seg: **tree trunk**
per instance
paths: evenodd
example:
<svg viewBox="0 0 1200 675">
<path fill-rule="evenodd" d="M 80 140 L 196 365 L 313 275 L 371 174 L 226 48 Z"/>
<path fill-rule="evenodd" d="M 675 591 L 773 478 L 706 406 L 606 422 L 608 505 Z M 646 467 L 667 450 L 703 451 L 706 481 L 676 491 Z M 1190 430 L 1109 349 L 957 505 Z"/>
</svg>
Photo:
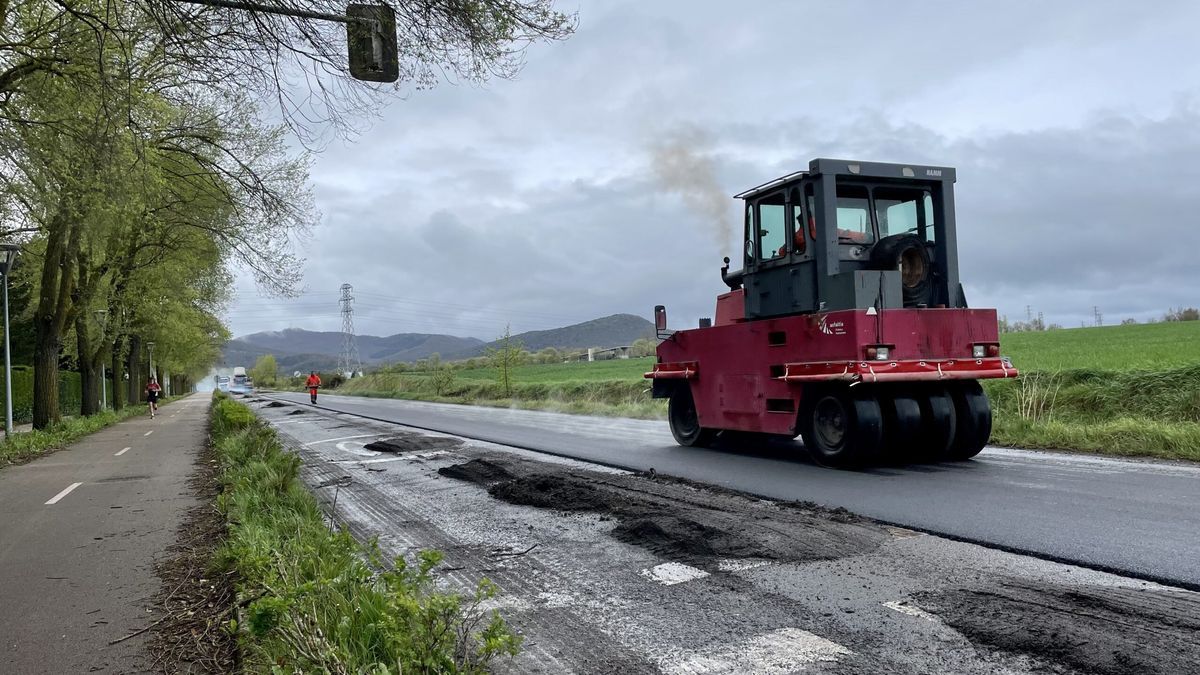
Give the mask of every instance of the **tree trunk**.
<svg viewBox="0 0 1200 675">
<path fill-rule="evenodd" d="M 36 336 L 34 362 L 33 423 L 34 429 L 43 429 L 60 420 L 58 364 L 61 346 L 61 336 L 70 319 L 75 257 L 78 247 L 78 226 L 72 223 L 69 205 L 65 199 L 50 224 L 41 277 L 40 295 L 34 319 Z"/>
<path fill-rule="evenodd" d="M 126 397 L 121 376 L 123 370 L 123 366 L 120 356 L 121 349 L 120 348 L 122 341 L 119 339 L 114 341 L 111 356 L 111 370 L 109 374 L 111 378 L 112 401 L 114 410 L 121 410 L 124 406 Z"/>
<path fill-rule="evenodd" d="M 59 342 L 57 336 L 43 327 L 43 321 L 38 321 L 34 350 L 34 392 L 33 425 L 35 429 L 44 429 L 62 419 L 59 404 L 59 380 L 58 376 Z"/>
</svg>

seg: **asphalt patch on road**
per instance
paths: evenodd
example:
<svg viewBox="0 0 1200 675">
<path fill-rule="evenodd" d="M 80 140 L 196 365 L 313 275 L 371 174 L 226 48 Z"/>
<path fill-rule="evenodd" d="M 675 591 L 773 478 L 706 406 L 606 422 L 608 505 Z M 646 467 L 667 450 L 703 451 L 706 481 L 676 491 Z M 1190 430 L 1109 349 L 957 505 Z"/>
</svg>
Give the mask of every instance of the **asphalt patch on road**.
<svg viewBox="0 0 1200 675">
<path fill-rule="evenodd" d="M 1156 590 L 1087 586 L 1033 585 L 1015 582 L 982 589 L 958 589 L 920 594 L 914 596 L 923 608 L 939 615 L 945 623 L 959 631 L 974 643 L 1063 663 L 1083 672 L 1101 675 L 1200 673 L 1200 594 L 1179 590 Z"/>
<path fill-rule="evenodd" d="M 272 401 L 263 406 L 266 408 L 271 408 L 290 407 L 290 404 L 285 403 L 277 401 Z"/>
<path fill-rule="evenodd" d="M 455 438 L 426 436 L 414 433 L 407 433 L 372 442 L 365 445 L 364 449 L 372 451 L 393 453 L 400 454 L 412 452 L 426 452 L 457 449 L 463 445 L 463 441 Z"/>
<path fill-rule="evenodd" d="M 860 519 L 851 522 L 838 512 L 827 513 L 813 504 L 811 508 L 782 507 L 760 499 L 722 489 L 710 490 L 696 484 L 635 474 L 612 474 L 565 468 L 548 468 L 545 464 L 494 459 L 478 459 L 438 470 L 440 474 L 483 485 L 493 497 L 509 503 L 559 511 L 599 513 L 618 521 L 611 534 L 620 541 L 644 547 L 663 557 L 712 569 L 722 558 L 750 558 L 789 562 L 828 560 L 872 551 L 891 537 L 882 526 Z"/>
<path fill-rule="evenodd" d="M 474 459 L 467 462 L 437 469 L 440 475 L 486 486 L 510 480 L 515 477 L 504 467 L 499 464 L 483 459 Z"/>
</svg>

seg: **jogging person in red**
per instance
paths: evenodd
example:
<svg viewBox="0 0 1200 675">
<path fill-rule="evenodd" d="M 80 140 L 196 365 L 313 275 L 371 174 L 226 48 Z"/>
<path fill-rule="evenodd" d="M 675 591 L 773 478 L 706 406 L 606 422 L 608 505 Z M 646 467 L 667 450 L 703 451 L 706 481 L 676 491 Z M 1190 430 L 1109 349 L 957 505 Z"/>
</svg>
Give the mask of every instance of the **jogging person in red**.
<svg viewBox="0 0 1200 675">
<path fill-rule="evenodd" d="M 321 380 L 314 370 L 312 371 L 306 381 L 306 387 L 310 394 L 310 402 L 314 405 L 317 401 L 317 390 L 321 384 Z"/>
<path fill-rule="evenodd" d="M 161 387 L 157 382 L 155 377 L 152 377 L 146 387 L 147 400 L 149 405 L 152 419 L 154 418 L 158 407 L 157 403 L 162 391 Z"/>
</svg>

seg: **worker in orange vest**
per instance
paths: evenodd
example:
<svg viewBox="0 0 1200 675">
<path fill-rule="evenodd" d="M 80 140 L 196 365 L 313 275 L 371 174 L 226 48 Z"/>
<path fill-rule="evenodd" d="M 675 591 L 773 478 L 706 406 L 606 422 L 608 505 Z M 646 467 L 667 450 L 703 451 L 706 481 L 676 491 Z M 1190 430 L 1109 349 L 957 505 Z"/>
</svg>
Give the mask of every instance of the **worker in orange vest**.
<svg viewBox="0 0 1200 675">
<path fill-rule="evenodd" d="M 312 371 L 306 381 L 306 387 L 310 394 L 310 402 L 314 405 L 317 401 L 317 391 L 321 384 L 321 380 L 315 371 Z"/>
</svg>

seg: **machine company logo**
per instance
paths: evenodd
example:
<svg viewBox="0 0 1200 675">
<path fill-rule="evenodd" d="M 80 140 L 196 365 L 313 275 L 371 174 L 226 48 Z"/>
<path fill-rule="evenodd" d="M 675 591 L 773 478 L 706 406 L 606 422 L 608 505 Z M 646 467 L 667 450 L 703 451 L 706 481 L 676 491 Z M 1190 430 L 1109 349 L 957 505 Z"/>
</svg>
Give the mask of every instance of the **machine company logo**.
<svg viewBox="0 0 1200 675">
<path fill-rule="evenodd" d="M 821 316 L 818 328 L 821 333 L 828 335 L 844 335 L 845 331 L 844 322 L 841 321 L 829 322 L 827 316 Z"/>
</svg>

